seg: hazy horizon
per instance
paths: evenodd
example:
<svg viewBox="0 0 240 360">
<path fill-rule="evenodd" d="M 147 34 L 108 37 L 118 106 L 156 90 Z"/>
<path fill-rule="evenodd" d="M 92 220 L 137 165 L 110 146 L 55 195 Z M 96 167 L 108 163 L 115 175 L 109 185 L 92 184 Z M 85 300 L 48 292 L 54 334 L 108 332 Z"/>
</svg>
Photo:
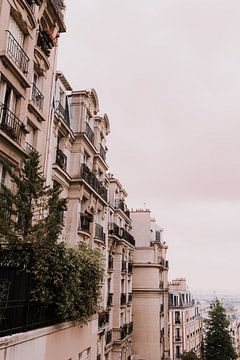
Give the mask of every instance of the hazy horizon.
<svg viewBox="0 0 240 360">
<path fill-rule="evenodd" d="M 235 279 L 240 272 L 239 251 L 240 223 L 239 219 L 240 209 L 240 121 L 240 49 L 239 44 L 240 22 L 240 3 L 236 0 L 150 0 L 101 0 L 80 0 L 76 2 L 68 0 L 66 12 L 67 33 L 60 37 L 58 69 L 62 70 L 74 89 L 95 88 L 99 98 L 101 112 L 109 114 L 111 133 L 107 140 L 109 150 L 107 156 L 109 171 L 115 175 L 125 187 L 129 195 L 127 201 L 129 208 L 140 208 L 145 205 L 152 210 L 152 214 L 165 229 L 164 236 L 169 247 L 168 256 L 170 263 L 169 279 L 185 276 L 190 289 L 200 289 L 208 291 L 235 291 L 240 293 L 240 286 Z"/>
</svg>

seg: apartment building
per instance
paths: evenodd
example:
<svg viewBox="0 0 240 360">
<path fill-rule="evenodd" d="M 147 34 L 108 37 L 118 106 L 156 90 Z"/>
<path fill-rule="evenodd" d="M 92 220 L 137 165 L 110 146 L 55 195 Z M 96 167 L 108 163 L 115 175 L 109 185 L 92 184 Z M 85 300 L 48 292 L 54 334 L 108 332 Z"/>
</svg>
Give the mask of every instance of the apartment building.
<svg viewBox="0 0 240 360">
<path fill-rule="evenodd" d="M 137 359 L 155 360 L 158 359 L 169 359 L 168 326 L 168 269 L 169 265 L 166 257 L 168 248 L 163 238 L 163 230 L 152 216 L 150 210 L 139 209 L 131 212 L 132 226 L 132 233 L 135 239 L 136 245 L 133 257 L 133 316 L 134 321 L 133 338 L 133 351 Z"/>
<path fill-rule="evenodd" d="M 169 285 L 169 327 L 170 355 L 170 360 L 180 359 L 181 355 L 184 351 L 188 352 L 192 350 L 196 352 L 197 356 L 201 354 L 201 348 L 203 336 L 203 326 L 200 314 L 199 306 L 195 302 L 190 291 L 188 290 L 186 281 L 183 277 L 172 281 Z"/>
<path fill-rule="evenodd" d="M 45 1 L 41 0 L 22 0 L 10 1 L 2 0 L 0 4 L 0 154 L 7 159 L 12 166 L 19 167 L 29 151 L 33 147 L 41 153 L 41 161 L 46 175 L 46 163 L 49 144 L 49 137 L 51 110 L 51 104 L 53 96 L 57 48 L 57 44 L 60 33 L 65 31 L 64 16 L 64 5 L 62 0 Z M 0 174 L 2 182 L 8 181 L 5 169 L 1 165 Z"/>
<path fill-rule="evenodd" d="M 108 294 L 109 303 L 113 302 L 112 315 L 112 327 L 113 331 L 112 336 L 112 354 L 105 358 L 115 360 L 119 359 L 124 360 L 130 360 L 133 354 L 132 343 L 133 320 L 132 319 L 132 283 L 133 257 L 135 242 L 134 238 L 131 234 L 131 225 L 130 212 L 127 206 L 126 201 L 127 194 L 120 182 L 111 174 L 109 174 L 109 214 L 108 243 L 108 282 L 109 296 Z"/>
</svg>

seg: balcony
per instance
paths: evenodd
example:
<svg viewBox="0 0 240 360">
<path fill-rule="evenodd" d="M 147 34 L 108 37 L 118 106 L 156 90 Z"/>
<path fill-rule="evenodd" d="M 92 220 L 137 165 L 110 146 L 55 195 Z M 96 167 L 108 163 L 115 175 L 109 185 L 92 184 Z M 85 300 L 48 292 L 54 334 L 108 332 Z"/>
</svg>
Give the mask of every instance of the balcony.
<svg viewBox="0 0 240 360">
<path fill-rule="evenodd" d="M 17 66 L 24 74 L 27 74 L 28 70 L 29 58 L 21 46 L 10 32 L 7 29 L 7 43 L 6 50 L 9 56 L 12 60 Z"/>
<path fill-rule="evenodd" d="M 109 323 L 109 312 L 107 311 L 103 311 L 98 314 L 99 315 L 98 322 L 98 327 L 101 328 L 105 326 Z"/>
<path fill-rule="evenodd" d="M 34 147 L 30 144 L 27 142 L 25 142 L 25 149 L 27 153 L 28 154 L 29 154 L 34 151 L 36 151 Z"/>
<path fill-rule="evenodd" d="M 126 230 L 123 228 L 121 228 L 121 238 L 122 238 L 127 241 L 127 242 L 133 246 L 135 246 L 135 240 L 133 236 Z"/>
<path fill-rule="evenodd" d="M 128 334 L 128 324 L 124 324 L 122 327 L 121 325 L 119 329 L 120 331 L 120 339 L 123 340 Z"/>
<path fill-rule="evenodd" d="M 32 86 L 32 90 L 31 99 L 38 109 L 42 111 L 43 109 L 44 96 L 43 95 L 37 87 L 35 83 L 33 83 Z"/>
<path fill-rule="evenodd" d="M 128 303 L 131 303 L 132 301 L 132 293 L 128 293 Z"/>
<path fill-rule="evenodd" d="M 56 163 L 62 170 L 66 172 L 67 164 L 67 157 L 63 152 L 63 151 L 58 148 L 57 147 L 56 156 Z"/>
<path fill-rule="evenodd" d="M 96 223 L 95 226 L 95 238 L 97 238 L 103 241 L 104 243 L 105 241 L 105 234 L 103 230 L 103 227 L 99 224 Z"/>
<path fill-rule="evenodd" d="M 52 35 L 46 30 L 39 30 L 37 42 L 37 45 L 48 58 L 50 55 L 51 50 L 55 45 L 55 40 L 54 40 Z"/>
<path fill-rule="evenodd" d="M 30 301 L 31 295 L 30 295 L 32 283 L 32 277 L 30 273 L 27 273 L 16 268 L 10 265 L 5 265 L 1 262 L 0 272 L 1 284 L 1 291 L 0 312 L 1 316 L 0 327 L 0 337 L 36 329 L 56 324 L 62 322 L 62 319 L 56 314 L 56 307 L 52 304 L 42 304 L 34 301 Z"/>
<path fill-rule="evenodd" d="M 70 123 L 69 115 L 67 111 L 67 110 L 62 104 L 60 101 L 56 101 L 55 104 L 55 112 L 59 118 L 60 117 L 69 127 Z"/>
<path fill-rule="evenodd" d="M 101 158 L 105 161 L 106 161 L 106 151 L 100 143 L 100 149 L 99 150 Z"/>
<path fill-rule="evenodd" d="M 130 322 L 128 325 L 128 333 L 129 335 L 132 334 L 133 330 L 133 322 Z"/>
<path fill-rule="evenodd" d="M 134 262 L 130 261 L 128 263 L 128 272 L 130 275 L 133 271 L 133 263 Z"/>
<path fill-rule="evenodd" d="M 97 194 L 103 198 L 103 200 L 107 202 L 107 190 L 96 177 L 90 170 L 87 166 L 86 164 L 82 164 L 82 179 L 88 183 L 96 192 Z"/>
<path fill-rule="evenodd" d="M 109 235 L 113 235 L 119 237 L 120 237 L 120 230 L 119 226 L 114 223 L 110 222 L 112 223 L 109 223 Z"/>
<path fill-rule="evenodd" d="M 113 305 L 113 293 L 108 293 L 107 307 L 108 306 L 109 307 Z"/>
<path fill-rule="evenodd" d="M 175 336 L 175 341 L 177 342 L 181 342 L 181 337 L 178 335 Z"/>
<path fill-rule="evenodd" d="M 112 330 L 108 330 L 110 331 L 107 331 L 106 336 L 106 345 L 107 345 L 112 342 Z"/>
<path fill-rule="evenodd" d="M 121 272 L 127 272 L 127 261 L 123 260 L 122 261 Z"/>
<path fill-rule="evenodd" d="M 90 223 L 93 222 L 93 216 L 89 214 L 83 213 L 81 213 L 80 216 L 80 228 L 79 230 L 89 233 L 90 233 Z"/>
<path fill-rule="evenodd" d="M 181 322 L 181 319 L 180 318 L 176 318 L 175 320 L 175 324 L 179 324 L 180 326 Z"/>
<path fill-rule="evenodd" d="M 111 256 L 109 256 L 108 263 L 108 271 L 113 271 L 113 257 Z"/>
<path fill-rule="evenodd" d="M 18 143 L 20 144 L 23 131 L 25 130 L 25 126 L 24 125 L 15 115 L 15 114 L 10 111 L 5 105 L 1 104 L 0 107 L 0 129 L 4 132 L 12 139 Z"/>
<path fill-rule="evenodd" d="M 121 293 L 121 305 L 126 305 L 126 293 Z"/>
<path fill-rule="evenodd" d="M 85 130 L 85 134 L 91 143 L 94 145 L 94 133 L 93 131 L 87 122 L 86 121 Z"/>
<path fill-rule="evenodd" d="M 115 209 L 120 209 L 124 212 L 127 217 L 130 217 L 130 212 L 127 206 L 123 200 L 116 200 L 115 205 Z"/>
</svg>

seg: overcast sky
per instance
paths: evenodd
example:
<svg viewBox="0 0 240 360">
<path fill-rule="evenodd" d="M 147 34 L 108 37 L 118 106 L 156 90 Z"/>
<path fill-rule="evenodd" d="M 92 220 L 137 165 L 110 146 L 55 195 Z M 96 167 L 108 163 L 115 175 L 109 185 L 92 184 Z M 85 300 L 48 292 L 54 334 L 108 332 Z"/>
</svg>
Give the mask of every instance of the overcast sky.
<svg viewBox="0 0 240 360">
<path fill-rule="evenodd" d="M 177 276 L 186 277 L 192 289 L 240 291 L 240 76 L 240 0 L 68 0 L 66 13 L 67 33 L 60 37 L 58 69 L 62 70 L 75 90 L 94 88 L 98 94 L 101 111 L 110 117 L 111 133 L 108 139 L 108 161 L 111 171 L 127 189 L 129 207 L 140 208 L 146 203 L 165 230 L 165 239 L 169 245 L 170 279 Z"/>
</svg>

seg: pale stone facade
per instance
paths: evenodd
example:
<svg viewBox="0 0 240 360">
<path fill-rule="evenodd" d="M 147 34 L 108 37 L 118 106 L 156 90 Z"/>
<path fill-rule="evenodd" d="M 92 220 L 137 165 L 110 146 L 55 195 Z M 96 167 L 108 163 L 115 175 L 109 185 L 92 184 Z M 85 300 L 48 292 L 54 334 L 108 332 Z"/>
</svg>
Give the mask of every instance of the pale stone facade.
<svg viewBox="0 0 240 360">
<path fill-rule="evenodd" d="M 170 355 L 170 359 L 173 360 L 180 359 L 181 355 L 184 351 L 188 352 L 192 350 L 196 352 L 197 356 L 201 354 L 201 348 L 203 336 L 203 324 L 198 304 L 196 304 L 190 292 L 187 287 L 186 280 L 182 278 L 171 281 L 169 285 L 169 327 Z"/>
<path fill-rule="evenodd" d="M 152 218 L 150 210 L 137 210 L 131 212 L 132 226 L 133 226 L 132 233 L 135 239 L 136 245 L 134 256 L 133 287 L 133 317 L 134 321 L 133 338 L 133 349 L 136 359 L 154 360 L 159 359 L 169 359 L 168 326 L 168 261 L 166 260 L 167 246 L 163 239 L 163 229 L 157 225 L 156 220 Z"/>
<path fill-rule="evenodd" d="M 63 11 L 64 5 L 61 0 L 49 2 L 38 0 L 21 0 L 11 1 L 1 0 L 0 5 L 0 154 L 7 159 L 12 166 L 19 167 L 31 146 L 39 151 L 45 174 L 47 173 L 46 164 L 49 147 L 49 138 L 51 111 L 51 106 L 53 95 L 57 48 L 57 43 L 60 32 L 66 31 L 63 19 Z"/>
</svg>

